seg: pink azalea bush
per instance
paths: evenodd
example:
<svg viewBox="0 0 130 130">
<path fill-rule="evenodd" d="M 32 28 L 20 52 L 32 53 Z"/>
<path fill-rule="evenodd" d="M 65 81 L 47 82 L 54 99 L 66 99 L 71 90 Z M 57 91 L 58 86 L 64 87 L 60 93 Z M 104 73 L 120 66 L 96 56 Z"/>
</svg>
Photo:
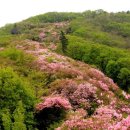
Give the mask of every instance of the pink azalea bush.
<svg viewBox="0 0 130 130">
<path fill-rule="evenodd" d="M 121 112 L 126 112 L 124 113 L 130 114 L 130 107 L 124 105 L 121 109 Z"/>
<path fill-rule="evenodd" d="M 93 84 L 98 87 L 105 91 L 109 91 L 109 86 L 102 81 L 100 79 L 99 81 L 95 79 L 91 79 L 88 81 L 92 84 Z"/>
<path fill-rule="evenodd" d="M 64 122 L 61 126 L 55 129 L 56 130 L 65 130 L 63 129 L 70 130 L 75 129 L 82 130 L 86 130 L 84 129 L 88 128 L 88 121 L 83 118 L 87 115 L 87 114 L 85 110 L 83 109 L 78 109 L 74 112 L 69 113 L 69 119 Z"/>
<path fill-rule="evenodd" d="M 105 75 L 100 71 L 96 69 L 92 68 L 91 67 L 89 75 L 92 77 L 94 77 L 99 80 L 103 78 L 104 78 Z"/>
<path fill-rule="evenodd" d="M 90 107 L 89 102 L 94 101 L 95 100 L 96 102 L 95 97 L 96 90 L 91 84 L 87 83 L 85 84 L 79 84 L 77 87 L 76 91 L 72 94 L 70 98 L 71 98 L 71 100 L 80 106 L 81 105 L 85 108 L 89 108 Z"/>
<path fill-rule="evenodd" d="M 98 82 L 100 86 L 100 88 L 101 88 L 106 91 L 109 91 L 109 86 L 102 82 L 103 81 L 98 81 Z"/>
<path fill-rule="evenodd" d="M 122 114 L 116 112 L 118 111 L 114 110 L 114 108 L 111 108 L 107 106 L 103 106 L 99 108 L 95 111 L 95 115 L 94 116 L 98 115 L 99 116 L 100 114 L 101 117 L 104 116 L 110 119 L 114 118 L 121 119 L 122 118 Z"/>
<path fill-rule="evenodd" d="M 85 110 L 81 109 L 77 109 L 74 113 L 70 113 L 69 119 L 64 122 L 61 126 L 56 129 L 57 130 L 65 130 L 63 129 L 70 130 L 74 130 L 72 129 L 80 130 L 84 130 L 88 129 L 93 130 L 108 130 L 108 127 L 112 125 L 110 124 L 115 122 L 113 121 L 118 118 L 119 118 L 118 120 L 122 119 L 121 118 L 121 115 L 114 110 L 109 108 L 110 107 L 101 106 L 103 107 L 98 108 L 95 113 L 91 117 L 87 117 L 87 112 L 86 114 Z"/>
<path fill-rule="evenodd" d="M 121 121 L 116 123 L 116 124 L 109 127 L 108 130 L 130 130 L 130 116 L 126 117 L 128 118 L 123 118 Z"/>
<path fill-rule="evenodd" d="M 68 100 L 62 97 L 58 96 L 54 97 L 50 97 L 44 98 L 46 99 L 42 102 L 38 104 L 37 103 L 36 110 L 39 111 L 40 111 L 46 108 L 50 108 L 55 107 L 63 108 L 63 109 L 67 110 L 72 108 L 71 105 Z"/>
<path fill-rule="evenodd" d="M 68 98 L 69 102 L 70 101 L 74 108 L 84 107 L 85 108 L 89 108 L 90 106 L 90 102 L 95 102 L 97 101 L 96 96 L 96 86 L 95 88 L 92 84 L 88 83 L 79 84 L 79 85 L 75 82 L 72 80 L 65 80 L 57 89 L 58 94 L 59 94 L 64 97 Z"/>
</svg>

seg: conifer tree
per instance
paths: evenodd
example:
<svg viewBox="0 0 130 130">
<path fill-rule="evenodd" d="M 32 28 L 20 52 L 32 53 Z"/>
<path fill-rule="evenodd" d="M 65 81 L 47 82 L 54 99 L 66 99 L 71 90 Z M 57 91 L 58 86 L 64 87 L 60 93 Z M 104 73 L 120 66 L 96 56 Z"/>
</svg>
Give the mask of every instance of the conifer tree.
<svg viewBox="0 0 130 130">
<path fill-rule="evenodd" d="M 62 31 L 61 30 L 60 36 L 60 40 L 62 45 L 62 49 L 63 53 L 66 53 L 68 42 L 68 40 L 65 36 L 64 32 Z"/>
</svg>

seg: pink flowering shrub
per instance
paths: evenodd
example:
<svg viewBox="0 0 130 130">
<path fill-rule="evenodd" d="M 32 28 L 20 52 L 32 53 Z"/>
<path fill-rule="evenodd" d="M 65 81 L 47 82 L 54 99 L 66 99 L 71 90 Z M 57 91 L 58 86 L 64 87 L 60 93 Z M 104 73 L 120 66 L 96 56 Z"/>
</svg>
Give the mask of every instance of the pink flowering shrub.
<svg viewBox="0 0 130 130">
<path fill-rule="evenodd" d="M 126 112 L 124 113 L 130 114 L 130 107 L 126 105 L 123 105 L 121 109 L 121 112 Z"/>
<path fill-rule="evenodd" d="M 55 107 L 62 108 L 66 110 L 73 108 L 71 106 L 71 105 L 68 100 L 62 97 L 58 96 L 54 97 L 52 97 L 44 98 L 46 99 L 42 102 L 36 105 L 36 110 L 40 111 L 46 108 L 50 108 Z"/>
<path fill-rule="evenodd" d="M 130 130 L 130 116 L 128 116 L 125 120 L 124 117 L 121 121 L 116 123 L 116 124 L 109 127 L 108 130 Z"/>
<path fill-rule="evenodd" d="M 70 97 L 70 98 L 74 105 L 78 107 L 81 106 L 84 108 L 90 108 L 90 102 L 91 102 L 95 101 L 96 103 L 95 94 L 96 90 L 91 84 L 87 83 L 86 84 L 82 84 L 78 85 L 76 90 Z"/>
<path fill-rule="evenodd" d="M 98 81 L 99 84 L 101 89 L 106 90 L 104 91 L 109 91 L 109 86 L 102 82 L 103 81 Z"/>
<path fill-rule="evenodd" d="M 94 77 L 99 80 L 103 79 L 105 76 L 102 72 L 96 69 L 92 68 L 91 67 L 89 74 L 91 77 Z"/>
<path fill-rule="evenodd" d="M 128 94 L 124 91 L 122 91 L 123 96 L 127 99 L 130 99 L 130 94 Z"/>
<path fill-rule="evenodd" d="M 51 70 L 51 71 L 55 71 L 54 72 L 59 70 L 62 66 L 61 64 L 57 63 L 50 63 L 49 65 L 48 63 L 48 68 L 52 69 Z"/>
<path fill-rule="evenodd" d="M 118 87 L 113 81 L 113 80 L 107 77 L 100 71 L 96 69 L 92 68 L 89 70 L 89 76 L 92 78 L 90 79 L 91 83 L 95 84 L 95 86 L 98 86 L 102 89 L 106 91 L 109 91 L 110 89 L 114 91 L 115 91 L 119 88 Z"/>
<path fill-rule="evenodd" d="M 60 85 L 59 83 L 59 88 L 58 86 L 56 90 L 57 92 L 57 93 L 64 97 L 68 98 L 68 99 L 72 105 L 75 109 L 78 108 L 82 107 L 87 109 L 88 108 L 90 107 L 90 102 L 96 102 L 96 88 L 92 85 L 88 83 L 79 84 L 79 85 L 75 82 L 72 80 L 67 80 L 63 81 Z"/>
<path fill-rule="evenodd" d="M 43 32 L 41 32 L 38 37 L 39 37 L 39 40 L 42 41 L 43 41 L 46 36 L 47 35 Z"/>
<path fill-rule="evenodd" d="M 107 85 L 111 87 L 109 88 L 115 91 L 120 88 L 115 84 L 113 80 L 107 77 L 106 76 L 103 80 L 103 82 L 107 84 Z"/>
<path fill-rule="evenodd" d="M 68 100 L 64 98 L 59 96 L 54 96 L 56 97 L 49 96 L 51 97 L 46 97 L 43 102 L 40 103 L 36 105 L 36 111 L 35 118 L 38 123 L 38 124 L 37 128 L 39 129 L 43 128 L 41 129 L 48 129 L 49 126 L 55 122 L 61 121 L 60 120 L 65 118 L 66 114 L 66 111 L 64 110 L 68 110 L 72 108 L 71 105 Z"/>
<path fill-rule="evenodd" d="M 99 81 L 95 79 L 90 79 L 89 82 L 94 85 L 100 88 L 105 91 L 109 91 L 109 86 L 100 80 Z"/>
<path fill-rule="evenodd" d="M 55 129 L 56 130 L 75 130 L 73 129 L 80 130 L 85 130 L 89 127 L 87 122 L 89 121 L 82 119 L 76 119 L 76 118 L 72 120 L 67 120 L 62 126 Z"/>
<path fill-rule="evenodd" d="M 69 119 L 64 122 L 61 126 L 56 129 L 57 130 L 74 130 L 72 129 L 81 130 L 88 130 L 86 129 L 95 130 L 107 130 L 108 128 L 111 124 L 116 118 L 119 118 L 118 121 L 121 117 L 120 113 L 119 115 L 115 110 L 112 110 L 108 107 L 100 107 L 102 108 L 98 108 L 94 115 L 91 115 L 93 116 L 89 118 L 85 118 L 87 117 L 87 113 L 85 113 L 85 111 L 81 109 L 77 110 L 73 113 L 70 113 L 70 115 Z"/>
<path fill-rule="evenodd" d="M 88 122 L 87 124 L 88 121 L 83 118 L 87 115 L 87 114 L 85 110 L 83 109 L 78 109 L 74 112 L 69 113 L 69 119 L 64 122 L 61 126 L 55 129 L 56 130 L 65 130 L 63 129 L 70 130 L 75 129 L 82 130 L 86 130 L 84 129 L 88 128 Z"/>
<path fill-rule="evenodd" d="M 101 107 L 96 110 L 94 115 L 96 116 L 97 115 L 103 117 L 107 117 L 109 119 L 116 118 L 117 119 L 121 119 L 122 118 L 122 114 L 117 113 L 116 109 L 115 111 L 114 108 L 110 108 L 107 106 L 103 106 Z"/>
</svg>

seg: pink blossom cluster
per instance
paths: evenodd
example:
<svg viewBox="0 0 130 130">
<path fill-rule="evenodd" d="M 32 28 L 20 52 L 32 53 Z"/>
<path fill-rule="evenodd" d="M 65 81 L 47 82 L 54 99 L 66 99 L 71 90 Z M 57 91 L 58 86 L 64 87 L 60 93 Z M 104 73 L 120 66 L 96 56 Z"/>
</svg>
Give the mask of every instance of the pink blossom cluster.
<svg viewBox="0 0 130 130">
<path fill-rule="evenodd" d="M 98 81 L 99 84 L 101 89 L 106 90 L 104 91 L 109 91 L 109 86 L 102 82 L 103 81 Z"/>
<path fill-rule="evenodd" d="M 126 113 L 129 114 L 130 114 L 130 105 L 129 107 L 125 107 L 125 105 L 121 110 L 121 111 Z"/>
<path fill-rule="evenodd" d="M 73 129 L 80 130 L 85 130 L 89 127 L 87 122 L 89 121 L 82 119 L 72 119 L 74 120 L 69 120 L 65 121 L 65 122 L 62 126 L 55 129 L 56 130 L 65 130 L 63 129 L 68 130 L 75 130 Z M 92 123 L 92 122 L 91 121 L 91 123 Z"/>
<path fill-rule="evenodd" d="M 46 108 L 50 108 L 55 107 L 63 108 L 63 109 L 67 110 L 72 108 L 71 105 L 68 100 L 62 97 L 58 96 L 54 97 L 46 97 L 44 101 L 36 105 L 36 110 L 40 111 Z"/>
<path fill-rule="evenodd" d="M 105 77 L 103 81 L 107 84 L 112 87 L 113 90 L 116 90 L 120 88 L 115 84 L 113 80 L 107 77 Z"/>
<path fill-rule="evenodd" d="M 119 119 L 123 118 L 122 117 L 122 114 L 116 112 L 118 111 L 114 110 L 114 108 L 111 108 L 107 106 L 101 106 L 103 107 L 99 107 L 95 112 L 95 117 L 97 115 L 102 117 L 106 117 L 110 119 L 114 118 Z"/>
<path fill-rule="evenodd" d="M 95 78 L 100 80 L 101 79 L 105 77 L 105 76 L 102 72 L 97 69 L 91 68 L 90 71 L 91 76 L 95 77 Z"/>
<path fill-rule="evenodd" d="M 62 88 L 61 91 L 59 93 L 63 96 L 69 99 L 69 100 L 74 107 L 74 108 L 78 108 L 82 106 L 84 108 L 89 108 L 90 106 L 90 102 L 95 101 L 95 103 L 97 99 L 96 98 L 96 86 L 95 88 L 92 84 L 88 83 L 78 84 L 80 85 L 76 84 L 73 80 L 71 83 L 71 80 L 69 80 L 60 87 Z"/>
<path fill-rule="evenodd" d="M 86 109 L 85 111 L 83 108 L 78 108 L 80 109 L 76 109 L 76 111 L 69 111 L 69 114 L 67 116 L 69 120 L 78 119 L 84 119 L 87 115 Z"/>
<path fill-rule="evenodd" d="M 130 94 L 125 93 L 127 92 L 122 91 L 123 96 L 127 99 L 130 99 Z"/>
<path fill-rule="evenodd" d="M 100 88 L 105 91 L 109 91 L 109 86 L 102 81 L 103 80 L 90 79 L 89 82 L 94 85 Z"/>
<path fill-rule="evenodd" d="M 50 63 L 49 65 L 48 63 L 48 67 L 52 70 L 50 71 L 57 71 L 64 67 L 65 66 L 60 65 L 62 64 L 56 63 Z"/>
<path fill-rule="evenodd" d="M 47 47 L 50 49 L 54 51 L 55 49 L 56 51 L 57 46 L 53 43 L 49 43 L 51 44 Z"/>
<path fill-rule="evenodd" d="M 37 64 L 41 70 L 45 70 L 52 73 L 55 73 L 61 71 L 59 72 L 63 71 L 63 73 L 67 73 L 73 75 L 73 74 L 75 75 L 79 74 L 77 75 L 81 75 L 82 73 L 76 69 L 73 69 L 68 61 L 68 59 L 64 57 L 51 52 L 49 50 L 45 49 L 38 49 L 40 50 L 36 52 L 41 54 L 36 55 L 38 56 L 37 63 Z M 51 63 L 46 59 L 51 58 L 55 59 L 51 62 Z"/>
<path fill-rule="evenodd" d="M 28 50 L 32 50 L 32 49 L 36 51 L 40 49 L 41 47 L 40 43 L 36 41 L 26 40 L 25 43 L 26 41 L 25 49 Z"/>
<path fill-rule="evenodd" d="M 42 39 L 46 37 L 46 34 L 43 32 L 42 31 L 39 35 L 39 39 L 40 38 Z"/>
<path fill-rule="evenodd" d="M 96 85 L 96 80 L 100 82 L 98 83 L 102 85 L 99 86 L 103 88 L 101 89 L 108 91 L 110 87 L 114 90 L 117 90 L 118 88 L 118 87 L 113 81 L 113 80 L 107 77 L 100 71 L 96 69 L 92 68 L 91 67 L 89 74 L 91 78 L 91 80 L 95 80 L 93 81 Z"/>
<path fill-rule="evenodd" d="M 71 75 L 71 77 L 74 77 L 75 79 L 75 77 L 79 79 L 83 79 L 83 77 L 82 72 L 77 69 L 73 68 L 69 66 L 66 68 L 66 67 L 60 71 L 64 73 L 64 74 Z"/>
<path fill-rule="evenodd" d="M 91 84 L 87 83 L 86 84 L 82 84 L 78 85 L 77 89 L 76 90 L 71 96 L 71 100 L 74 102 L 76 102 L 76 104 L 81 105 L 85 108 L 89 108 L 90 107 L 89 102 L 93 101 L 94 99 L 95 101 L 95 96 L 96 90 Z"/>
<path fill-rule="evenodd" d="M 87 130 L 85 129 L 89 128 L 90 124 L 92 124 L 92 121 L 88 121 L 85 119 L 84 118 L 87 114 L 85 110 L 83 109 L 78 109 L 74 112 L 71 112 L 69 116 L 69 119 L 64 122 L 61 126 L 55 129 L 56 130 L 64 130 L 62 129 L 70 130 L 74 129 L 83 130 Z M 88 125 L 89 123 L 89 127 Z"/>
<path fill-rule="evenodd" d="M 69 114 L 69 119 L 64 122 L 61 126 L 56 129 L 57 130 L 74 130 L 72 129 L 81 130 L 88 130 L 86 129 L 95 130 L 107 130 L 107 128 L 111 125 L 112 121 L 109 115 L 108 117 L 105 113 L 104 117 L 102 114 L 102 116 L 100 115 L 89 117 L 87 119 L 87 113 L 86 115 L 85 110 L 81 109 L 80 109 L 78 110 L 77 110 L 73 113 L 69 113 L 70 115 Z"/>
<path fill-rule="evenodd" d="M 129 115 L 126 119 L 124 117 L 120 122 L 116 122 L 118 123 L 114 125 L 109 127 L 108 130 L 130 130 L 130 117 Z"/>
</svg>

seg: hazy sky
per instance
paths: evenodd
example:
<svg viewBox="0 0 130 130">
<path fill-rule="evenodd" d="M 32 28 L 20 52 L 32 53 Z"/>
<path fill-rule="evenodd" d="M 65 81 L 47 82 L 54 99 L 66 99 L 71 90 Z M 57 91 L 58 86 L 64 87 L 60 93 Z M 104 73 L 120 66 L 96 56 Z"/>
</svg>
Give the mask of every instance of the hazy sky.
<svg viewBox="0 0 130 130">
<path fill-rule="evenodd" d="M 125 11 L 130 10 L 130 0 L 0 0 L 0 26 L 2 26 L 8 23 L 10 23 L 20 21 L 34 15 L 41 14 L 47 12 L 58 11 L 79 12 L 87 10 L 93 10 L 102 9 L 109 12 Z"/>
</svg>

